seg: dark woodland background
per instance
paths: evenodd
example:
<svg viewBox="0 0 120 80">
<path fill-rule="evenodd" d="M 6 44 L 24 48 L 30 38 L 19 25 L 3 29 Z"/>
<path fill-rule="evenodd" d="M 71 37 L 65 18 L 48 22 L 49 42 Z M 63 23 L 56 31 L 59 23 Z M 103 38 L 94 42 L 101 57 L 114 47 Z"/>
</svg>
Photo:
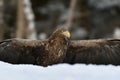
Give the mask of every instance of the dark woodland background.
<svg viewBox="0 0 120 80">
<path fill-rule="evenodd" d="M 45 39 L 56 29 L 58 25 L 61 26 L 67 23 L 70 11 L 69 11 L 71 7 L 69 6 L 75 1 L 77 2 L 75 3 L 74 4 L 74 10 L 72 16 L 72 20 L 71 22 L 72 24 L 70 28 L 72 39 L 85 39 L 104 38 L 119 38 L 119 34 L 120 18 L 120 0 L 0 0 L 0 40 L 12 38 L 20 38 L 39 39 Z"/>
</svg>

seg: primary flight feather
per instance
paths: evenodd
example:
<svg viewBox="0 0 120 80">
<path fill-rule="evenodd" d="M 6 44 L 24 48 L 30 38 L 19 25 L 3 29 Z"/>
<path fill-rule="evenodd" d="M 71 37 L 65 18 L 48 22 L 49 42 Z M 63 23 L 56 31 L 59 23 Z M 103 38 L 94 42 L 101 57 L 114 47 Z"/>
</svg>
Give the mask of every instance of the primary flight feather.
<svg viewBox="0 0 120 80">
<path fill-rule="evenodd" d="M 71 41 L 67 51 L 66 58 L 64 59 L 64 63 L 74 64 L 77 63 L 92 64 L 107 64 L 120 65 L 120 40 L 118 39 L 100 39 L 96 40 L 85 40 Z"/>
</svg>

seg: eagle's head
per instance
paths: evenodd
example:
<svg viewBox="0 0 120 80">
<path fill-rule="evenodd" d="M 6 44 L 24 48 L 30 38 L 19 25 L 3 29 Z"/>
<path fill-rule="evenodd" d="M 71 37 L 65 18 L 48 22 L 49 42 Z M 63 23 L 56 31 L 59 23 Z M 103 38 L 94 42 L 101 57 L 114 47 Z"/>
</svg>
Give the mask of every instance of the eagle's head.
<svg viewBox="0 0 120 80">
<path fill-rule="evenodd" d="M 70 33 L 67 29 L 63 28 L 59 28 L 54 32 L 53 33 L 50 37 L 49 39 L 50 41 L 55 40 L 60 40 L 69 41 L 70 37 Z"/>
</svg>

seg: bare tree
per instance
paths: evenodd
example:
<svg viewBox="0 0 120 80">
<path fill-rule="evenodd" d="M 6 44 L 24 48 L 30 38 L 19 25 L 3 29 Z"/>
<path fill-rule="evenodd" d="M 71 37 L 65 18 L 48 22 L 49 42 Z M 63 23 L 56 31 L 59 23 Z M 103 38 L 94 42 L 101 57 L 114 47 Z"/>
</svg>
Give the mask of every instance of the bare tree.
<svg viewBox="0 0 120 80">
<path fill-rule="evenodd" d="M 18 9 L 17 14 L 17 28 L 16 37 L 19 38 L 26 38 L 26 34 L 25 36 L 26 32 L 25 19 L 24 11 L 23 8 L 24 8 L 23 4 L 23 0 L 18 0 L 18 7 L 17 11 Z"/>
<path fill-rule="evenodd" d="M 24 3 L 25 8 L 24 6 L 24 12 L 26 20 L 27 26 L 26 25 L 27 29 L 26 31 L 27 33 L 26 37 L 29 39 L 37 39 L 37 35 L 35 27 L 34 14 L 32 10 L 31 4 L 30 0 L 24 0 L 23 5 Z"/>
<path fill-rule="evenodd" d="M 71 0 L 70 5 L 69 12 L 68 10 L 68 15 L 66 23 L 66 27 L 69 28 L 70 28 L 73 22 L 74 14 L 74 13 L 76 6 L 77 0 Z"/>
<path fill-rule="evenodd" d="M 36 33 L 34 19 L 34 15 L 32 11 L 31 5 L 29 0 L 18 0 L 18 6 L 17 21 L 17 35 L 15 35 L 19 38 L 23 38 L 36 39 L 36 35 L 38 35 Z"/>
<path fill-rule="evenodd" d="M 4 32 L 4 26 L 3 13 L 4 5 L 4 1 L 2 0 L 0 0 L 0 41 L 3 40 Z"/>
<path fill-rule="evenodd" d="M 90 20 L 90 12 L 88 4 L 88 0 L 71 0 L 70 7 L 68 13 L 68 17 L 66 22 L 66 26 L 67 28 L 71 28 L 71 26 L 73 22 L 74 19 L 78 20 L 78 22 L 76 21 L 77 24 L 83 26 L 83 28 L 85 28 L 87 32 L 87 36 L 86 34 L 85 38 L 88 39 L 91 37 L 91 28 L 92 24 Z M 80 14 L 76 16 L 75 14 L 77 13 Z"/>
</svg>

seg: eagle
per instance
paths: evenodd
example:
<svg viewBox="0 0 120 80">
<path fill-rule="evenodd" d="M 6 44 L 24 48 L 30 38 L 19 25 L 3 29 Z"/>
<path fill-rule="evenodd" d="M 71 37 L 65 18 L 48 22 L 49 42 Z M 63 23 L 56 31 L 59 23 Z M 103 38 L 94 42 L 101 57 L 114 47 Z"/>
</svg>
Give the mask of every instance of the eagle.
<svg viewBox="0 0 120 80">
<path fill-rule="evenodd" d="M 8 39 L 1 42 L 0 43 L 0 60 L 6 62 L 14 64 L 31 64 L 43 66 L 46 66 L 54 64 L 61 63 L 66 55 L 66 53 L 68 46 L 70 35 L 69 31 L 64 28 L 65 29 L 61 28 L 60 28 L 58 29 L 54 32 L 53 33 L 49 38 L 43 41 L 39 40 L 20 39 L 14 38 L 16 39 Z"/>
<path fill-rule="evenodd" d="M 14 64 L 30 64 L 43 66 L 45 67 L 51 65 L 64 63 L 73 64 L 79 63 L 90 64 L 107 64 L 120 65 L 120 40 L 118 39 L 107 39 L 89 40 L 70 40 L 70 33 L 67 29 L 63 28 L 59 28 L 53 32 L 51 36 L 47 39 L 42 41 L 40 40 L 19 39 L 15 38 L 16 39 L 8 39 L 0 42 L 0 60 L 6 62 Z"/>
</svg>

